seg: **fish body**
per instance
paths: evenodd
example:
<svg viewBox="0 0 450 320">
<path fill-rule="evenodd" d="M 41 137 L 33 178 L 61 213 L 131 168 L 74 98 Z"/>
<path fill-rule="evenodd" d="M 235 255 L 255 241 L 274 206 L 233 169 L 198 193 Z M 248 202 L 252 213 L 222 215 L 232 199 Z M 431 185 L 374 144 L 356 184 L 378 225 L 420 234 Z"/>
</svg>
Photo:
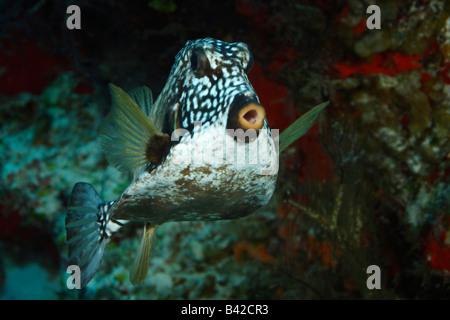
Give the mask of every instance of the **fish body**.
<svg viewBox="0 0 450 320">
<path fill-rule="evenodd" d="M 130 280 L 134 285 L 143 283 L 148 271 L 153 238 L 156 228 L 163 223 L 173 221 L 201 221 L 235 219 L 249 215 L 266 204 L 273 195 L 278 173 L 278 156 L 280 152 L 306 132 L 328 103 L 318 105 L 298 119 L 278 137 L 270 130 L 264 109 L 247 77 L 252 67 L 252 58 L 247 46 L 240 42 L 233 43 L 208 38 L 188 42 L 177 55 L 166 84 L 155 103 L 150 90 L 144 86 L 126 92 L 110 83 L 112 107 L 99 132 L 100 146 L 110 164 L 120 170 L 128 170 L 134 174 L 132 182 L 116 201 L 105 201 L 99 197 L 94 187 L 84 182 L 77 183 L 72 190 L 66 220 L 66 231 L 69 250 L 69 264 L 79 266 L 81 271 L 81 287 L 86 286 L 98 270 L 107 246 L 113 235 L 129 221 L 145 222 L 142 240 L 136 258 L 130 272 Z"/>
<path fill-rule="evenodd" d="M 131 272 L 130 279 L 134 284 L 142 283 L 148 270 L 152 239 L 155 228 L 165 222 L 173 221 L 234 219 L 249 215 L 267 203 L 274 192 L 278 171 L 278 150 L 265 116 L 265 111 L 247 77 L 252 65 L 252 57 L 245 43 L 228 43 L 208 38 L 188 42 L 177 55 L 166 84 L 155 103 L 148 88 L 140 87 L 127 93 L 111 84 L 112 108 L 100 131 L 100 145 L 111 165 L 121 170 L 130 170 L 134 172 L 134 179 L 118 200 L 109 202 L 102 201 L 92 186 L 86 183 L 77 183 L 72 192 L 66 224 L 70 263 L 80 265 L 82 274 L 82 286 L 86 285 L 94 275 L 101 262 L 108 241 L 127 221 L 140 221 L 146 223 L 139 253 Z"/>
<path fill-rule="evenodd" d="M 235 138 L 234 129 L 240 128 L 230 128 L 232 107 L 237 103 L 238 110 L 252 103 L 259 104 L 259 98 L 247 78 L 252 62 L 251 55 L 245 43 L 228 43 L 208 38 L 195 41 L 189 41 L 176 57 L 168 80 L 153 108 L 150 108 L 149 116 L 154 122 L 157 128 L 171 136 L 171 141 L 175 140 L 164 159 L 156 166 L 152 165 L 141 171 L 111 209 L 110 215 L 115 218 L 159 224 L 169 221 L 234 219 L 248 215 L 267 203 L 274 191 L 278 169 L 278 154 L 265 116 L 254 140 L 246 142 Z M 176 129 L 183 131 L 184 135 L 177 136 Z"/>
<path fill-rule="evenodd" d="M 124 192 L 120 198 L 111 209 L 111 216 L 116 218 L 160 224 L 168 221 L 233 219 L 243 217 L 253 212 L 268 202 L 274 192 L 278 171 L 277 152 L 275 144 L 268 131 L 262 131 L 255 140 L 247 144 L 234 141 L 232 137 L 226 133 L 222 127 L 213 125 L 193 138 L 173 146 L 165 161 L 151 171 L 146 170 L 141 173 Z M 265 159 L 251 159 L 246 163 L 236 158 L 231 161 L 226 161 L 225 155 L 245 154 L 252 155 L 251 148 L 257 149 L 258 145 L 266 144 L 268 153 L 260 152 L 259 156 L 265 156 Z"/>
</svg>

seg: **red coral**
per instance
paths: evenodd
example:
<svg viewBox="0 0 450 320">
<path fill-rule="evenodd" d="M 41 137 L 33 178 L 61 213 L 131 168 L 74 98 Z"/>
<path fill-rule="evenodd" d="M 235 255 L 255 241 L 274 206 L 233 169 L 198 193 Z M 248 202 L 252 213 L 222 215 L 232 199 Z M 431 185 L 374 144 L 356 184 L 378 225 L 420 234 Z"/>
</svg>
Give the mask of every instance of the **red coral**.
<svg viewBox="0 0 450 320">
<path fill-rule="evenodd" d="M 353 27 L 353 32 L 355 36 L 357 36 L 363 32 L 367 30 L 367 18 L 363 18 L 357 25 Z"/>
<path fill-rule="evenodd" d="M 242 241 L 235 244 L 233 248 L 233 251 L 236 261 L 242 261 L 244 257 L 244 253 L 248 254 L 251 258 L 255 260 L 259 260 L 265 262 L 273 262 L 276 258 L 269 254 L 268 255 L 266 246 L 263 244 L 253 244 L 246 241 Z"/>
<path fill-rule="evenodd" d="M 425 245 L 425 255 L 430 267 L 435 270 L 441 271 L 445 271 L 450 272 L 450 245 L 446 241 L 446 231 L 442 231 L 438 238 L 430 239 Z"/>
<path fill-rule="evenodd" d="M 411 55 L 403 55 L 399 53 L 385 52 L 375 54 L 372 60 L 368 63 L 356 63 L 352 64 L 347 62 L 338 62 L 335 67 L 339 73 L 339 78 L 346 78 L 356 73 L 359 73 L 363 75 L 378 74 L 387 74 L 385 75 L 393 76 L 401 72 L 414 69 L 420 69 L 421 65 L 417 63 L 421 58 L 421 56 Z"/>
<path fill-rule="evenodd" d="M 431 79 L 433 78 L 433 76 L 429 74 L 430 73 L 423 71 L 425 72 L 422 72 L 420 81 L 422 82 L 420 83 L 425 83 Z"/>
<path fill-rule="evenodd" d="M 423 238 L 423 252 L 425 257 L 428 262 L 429 267 L 437 271 L 450 272 L 450 228 L 449 230 L 450 222 L 450 216 L 446 215 L 441 215 L 431 227 L 425 230 Z"/>
<path fill-rule="evenodd" d="M 271 57 L 271 62 L 269 66 L 269 70 L 274 74 L 274 77 L 276 77 L 277 72 L 283 67 L 287 65 L 292 69 L 296 68 L 293 62 L 299 55 L 299 53 L 290 47 L 289 44 L 283 43 L 278 43 L 276 46 L 277 50 L 275 52 Z"/>
<path fill-rule="evenodd" d="M 47 53 L 43 51 L 33 42 L 29 40 L 21 40 L 16 43 L 14 47 L 10 41 L 4 41 L 2 45 L 7 49 L 4 51 L 0 51 L 0 84 L 1 92 L 7 94 L 12 95 L 24 92 L 29 92 L 33 94 L 38 94 L 47 86 L 49 82 L 55 78 L 66 63 L 62 58 Z"/>
<path fill-rule="evenodd" d="M 450 63 L 445 63 L 447 64 L 443 64 L 438 74 L 443 80 L 445 84 L 450 84 Z"/>
<path fill-rule="evenodd" d="M 288 91 L 286 87 L 281 84 L 269 80 L 263 73 L 261 68 L 258 63 L 255 63 L 252 71 L 249 75 L 249 78 L 259 97 L 262 104 L 266 110 L 268 120 L 271 128 L 280 130 L 280 132 L 290 125 L 295 119 L 294 110 L 291 103 L 287 97 L 288 95 Z"/>
<path fill-rule="evenodd" d="M 306 179 L 325 181 L 330 181 L 336 178 L 335 174 L 333 170 L 334 164 L 332 160 L 328 155 L 324 153 L 318 141 L 318 133 L 317 124 L 316 124 L 310 128 L 307 134 L 299 139 L 297 143 L 298 144 L 301 156 L 301 164 L 299 178 L 300 183 L 304 183 Z"/>
</svg>

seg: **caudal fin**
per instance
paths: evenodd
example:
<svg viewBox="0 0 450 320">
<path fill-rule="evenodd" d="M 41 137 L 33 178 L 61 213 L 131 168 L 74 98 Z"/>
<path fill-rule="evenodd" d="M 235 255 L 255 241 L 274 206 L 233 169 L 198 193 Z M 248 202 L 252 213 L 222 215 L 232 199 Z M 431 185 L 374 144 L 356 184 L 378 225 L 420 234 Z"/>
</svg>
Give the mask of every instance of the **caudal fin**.
<svg viewBox="0 0 450 320">
<path fill-rule="evenodd" d="M 68 212 L 66 218 L 66 236 L 69 248 L 69 264 L 79 266 L 81 273 L 81 286 L 85 287 L 95 274 L 101 263 L 106 247 L 114 233 L 128 221 L 109 219 L 109 211 L 114 202 L 105 202 L 100 198 L 95 190 L 90 184 L 81 182 L 75 185 L 72 192 L 69 204 Z"/>
</svg>

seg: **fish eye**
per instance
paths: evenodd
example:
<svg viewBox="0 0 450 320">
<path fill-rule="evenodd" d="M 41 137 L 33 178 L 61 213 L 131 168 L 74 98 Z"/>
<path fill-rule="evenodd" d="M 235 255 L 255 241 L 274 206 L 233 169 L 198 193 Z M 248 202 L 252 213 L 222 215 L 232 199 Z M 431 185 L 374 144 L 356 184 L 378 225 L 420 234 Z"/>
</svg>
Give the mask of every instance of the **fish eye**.
<svg viewBox="0 0 450 320">
<path fill-rule="evenodd" d="M 192 71 L 196 71 L 198 67 L 198 53 L 197 55 L 194 51 L 191 56 L 190 63 L 191 61 L 191 68 L 194 70 Z"/>
<path fill-rule="evenodd" d="M 194 73 L 195 76 L 199 78 L 202 77 L 210 72 L 211 68 L 210 67 L 209 61 L 207 57 L 205 52 L 202 47 L 193 48 L 190 59 L 191 68 Z"/>
<path fill-rule="evenodd" d="M 249 74 L 252 69 L 254 63 L 253 58 L 251 54 L 249 54 L 249 59 L 246 67 L 245 68 L 245 73 L 248 74 Z"/>
</svg>

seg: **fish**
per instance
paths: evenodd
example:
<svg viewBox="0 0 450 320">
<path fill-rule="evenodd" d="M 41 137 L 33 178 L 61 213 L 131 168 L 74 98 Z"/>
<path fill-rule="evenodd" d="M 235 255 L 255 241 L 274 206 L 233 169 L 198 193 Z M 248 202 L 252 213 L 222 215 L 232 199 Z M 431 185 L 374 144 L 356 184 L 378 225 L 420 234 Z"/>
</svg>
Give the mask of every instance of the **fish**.
<svg viewBox="0 0 450 320">
<path fill-rule="evenodd" d="M 116 233 L 129 222 L 144 222 L 143 236 L 134 262 L 130 270 L 130 283 L 141 286 L 148 273 L 154 236 L 157 228 L 166 222 L 231 220 L 248 216 L 267 204 L 273 195 L 277 181 L 279 165 L 279 140 L 283 137 L 269 127 L 266 112 L 248 78 L 254 61 L 248 47 L 243 41 L 230 43 L 210 38 L 189 40 L 176 56 L 165 85 L 154 103 L 151 89 L 143 85 L 128 92 L 110 83 L 111 109 L 99 130 L 99 145 L 110 165 L 120 170 L 132 173 L 133 177 L 131 182 L 118 199 L 104 202 L 91 184 L 84 182 L 75 184 L 70 197 L 66 219 L 66 235 L 69 251 L 68 264 L 80 266 L 81 287 L 85 287 L 94 276 L 100 265 L 108 244 Z M 323 106 L 305 121 L 295 124 L 282 143 L 283 150 L 298 137 L 295 133 L 298 128 L 303 134 L 312 124 Z"/>
</svg>

